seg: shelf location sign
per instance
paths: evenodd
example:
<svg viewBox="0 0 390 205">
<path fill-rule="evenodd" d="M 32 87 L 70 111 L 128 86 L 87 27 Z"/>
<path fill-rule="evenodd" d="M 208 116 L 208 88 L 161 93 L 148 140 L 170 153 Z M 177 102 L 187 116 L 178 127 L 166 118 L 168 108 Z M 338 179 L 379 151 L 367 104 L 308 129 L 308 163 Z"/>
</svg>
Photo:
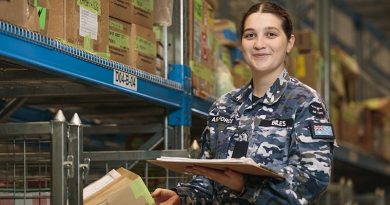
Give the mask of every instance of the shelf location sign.
<svg viewBox="0 0 390 205">
<path fill-rule="evenodd" d="M 113 83 L 116 85 L 132 90 L 137 91 L 137 86 L 138 82 L 137 81 L 137 77 L 129 73 L 123 71 L 115 70 L 114 69 L 113 76 Z"/>
</svg>

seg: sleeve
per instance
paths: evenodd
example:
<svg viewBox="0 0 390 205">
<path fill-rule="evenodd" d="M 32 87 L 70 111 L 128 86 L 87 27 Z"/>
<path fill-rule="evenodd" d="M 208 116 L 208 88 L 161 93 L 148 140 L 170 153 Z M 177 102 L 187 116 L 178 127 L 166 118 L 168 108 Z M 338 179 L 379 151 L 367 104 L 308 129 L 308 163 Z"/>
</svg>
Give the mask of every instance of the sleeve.
<svg viewBox="0 0 390 205">
<path fill-rule="evenodd" d="M 213 190 L 214 182 L 205 177 L 201 176 L 195 176 L 187 183 L 179 183 L 178 186 L 172 189 L 178 194 L 181 200 L 181 204 L 194 204 L 209 205 L 213 204 L 213 196 L 214 198 Z M 201 150 L 201 158 L 213 158 L 214 155 L 211 143 L 214 134 L 215 127 L 213 123 L 210 123 L 210 120 L 208 120 L 207 125 L 202 134 L 200 140 L 202 152 Z M 210 108 L 209 117 L 213 116 L 217 113 L 215 104 Z"/>
<path fill-rule="evenodd" d="M 281 171 L 286 180 L 281 180 L 270 178 L 260 178 L 257 180 L 250 176 L 245 176 L 245 191 L 238 196 L 245 199 L 254 204 L 288 204 L 292 205 L 305 204 L 311 204 L 318 198 L 320 194 L 326 190 L 330 180 L 330 174 L 333 155 L 333 146 L 335 142 L 333 133 L 325 107 L 321 101 L 316 99 L 303 103 L 296 113 L 295 118 L 294 127 L 291 136 L 290 151 L 289 149 L 287 164 Z M 317 131 L 313 131 L 313 126 L 317 126 Z"/>
</svg>

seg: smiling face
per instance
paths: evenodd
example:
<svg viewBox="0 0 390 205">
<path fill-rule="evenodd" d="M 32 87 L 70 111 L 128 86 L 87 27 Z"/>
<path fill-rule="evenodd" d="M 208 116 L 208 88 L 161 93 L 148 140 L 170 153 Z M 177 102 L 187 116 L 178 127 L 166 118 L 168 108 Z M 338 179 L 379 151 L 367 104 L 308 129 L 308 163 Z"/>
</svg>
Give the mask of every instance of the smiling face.
<svg viewBox="0 0 390 205">
<path fill-rule="evenodd" d="M 242 47 L 245 59 L 251 68 L 254 74 L 258 72 L 262 73 L 267 72 L 281 72 L 284 68 L 284 60 L 286 55 L 292 48 L 294 41 L 294 37 L 293 35 L 288 39 L 282 27 L 282 19 L 275 15 L 270 13 L 264 13 L 256 12 L 249 15 L 246 19 L 243 27 L 242 40 Z"/>
</svg>

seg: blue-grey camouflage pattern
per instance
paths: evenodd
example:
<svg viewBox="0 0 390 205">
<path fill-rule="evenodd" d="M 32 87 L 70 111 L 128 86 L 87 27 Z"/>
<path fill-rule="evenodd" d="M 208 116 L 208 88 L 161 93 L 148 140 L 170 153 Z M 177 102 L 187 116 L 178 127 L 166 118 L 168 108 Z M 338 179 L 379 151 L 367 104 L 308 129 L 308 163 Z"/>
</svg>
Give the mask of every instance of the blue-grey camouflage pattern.
<svg viewBox="0 0 390 205">
<path fill-rule="evenodd" d="M 188 183 L 180 183 L 175 189 L 180 197 L 183 204 L 259 204 L 263 205 L 284 204 L 288 205 L 303 204 L 311 204 L 327 188 L 330 178 L 331 164 L 333 155 L 334 137 L 324 138 L 319 139 L 313 136 L 309 126 L 313 123 L 329 123 L 329 117 L 322 101 L 316 91 L 292 77 L 284 70 L 263 97 L 259 98 L 256 102 L 252 102 L 252 83 L 221 96 L 210 108 L 207 126 L 201 138 L 202 146 L 202 158 L 218 159 L 231 158 L 235 145 L 240 141 L 249 141 L 246 157 L 251 157 L 255 162 L 282 174 L 285 178 L 284 180 L 248 175 L 244 176 L 245 188 L 243 193 L 235 193 L 224 186 L 201 176 L 196 176 Z"/>
</svg>

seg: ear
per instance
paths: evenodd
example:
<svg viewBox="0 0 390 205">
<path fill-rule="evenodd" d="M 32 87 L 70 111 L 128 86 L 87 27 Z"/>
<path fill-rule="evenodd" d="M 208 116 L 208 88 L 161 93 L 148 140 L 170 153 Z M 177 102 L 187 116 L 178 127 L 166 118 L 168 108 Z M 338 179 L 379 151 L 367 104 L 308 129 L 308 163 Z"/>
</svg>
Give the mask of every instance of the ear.
<svg viewBox="0 0 390 205">
<path fill-rule="evenodd" d="M 287 53 L 289 53 L 293 47 L 295 41 L 295 37 L 292 33 L 291 36 L 287 43 L 288 43 L 287 46 Z"/>
</svg>

